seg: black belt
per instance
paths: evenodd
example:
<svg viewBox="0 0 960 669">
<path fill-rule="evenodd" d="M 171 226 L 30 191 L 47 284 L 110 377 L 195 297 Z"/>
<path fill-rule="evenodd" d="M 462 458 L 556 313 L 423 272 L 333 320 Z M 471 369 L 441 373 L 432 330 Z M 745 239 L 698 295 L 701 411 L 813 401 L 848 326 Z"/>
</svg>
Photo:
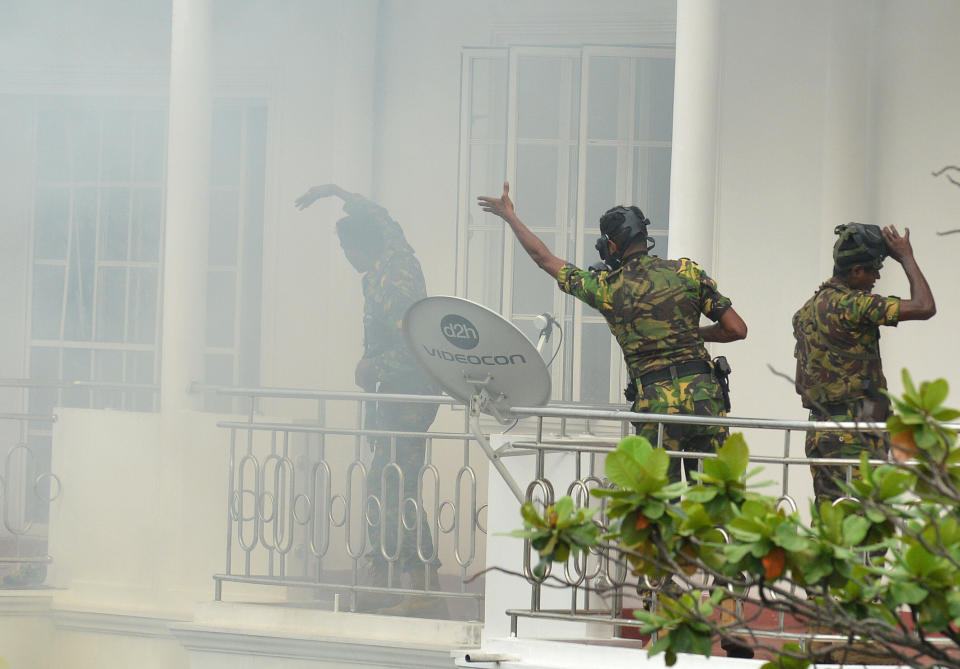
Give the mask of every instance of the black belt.
<svg viewBox="0 0 960 669">
<path fill-rule="evenodd" d="M 642 387 L 650 385 L 661 381 L 699 374 L 712 373 L 712 366 L 707 360 L 696 360 L 664 368 L 647 373 L 636 378 L 637 383 Z"/>
<path fill-rule="evenodd" d="M 818 405 L 816 409 L 816 413 L 824 414 L 829 416 L 846 413 L 852 408 L 852 403 L 844 402 L 838 403 L 829 403 Z"/>
</svg>

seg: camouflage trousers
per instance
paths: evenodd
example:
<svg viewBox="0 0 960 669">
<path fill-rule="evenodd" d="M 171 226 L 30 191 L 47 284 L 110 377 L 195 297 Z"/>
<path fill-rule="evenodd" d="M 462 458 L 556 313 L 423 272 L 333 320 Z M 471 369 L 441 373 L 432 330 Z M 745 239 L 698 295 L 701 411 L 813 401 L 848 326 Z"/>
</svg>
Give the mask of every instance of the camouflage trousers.
<svg viewBox="0 0 960 669">
<path fill-rule="evenodd" d="M 864 450 L 868 451 L 870 458 L 887 459 L 887 448 L 880 437 L 852 432 L 816 431 L 807 433 L 805 440 L 805 451 L 808 458 L 831 458 L 858 459 Z M 858 465 L 810 465 L 816 502 L 837 500 L 846 494 L 837 483 L 848 481 L 848 467 L 851 477 L 855 476 L 858 470 Z M 836 412 L 827 417 L 816 411 L 811 411 L 808 418 L 812 421 L 825 421 L 848 422 L 856 420 L 852 409 L 840 412 Z"/>
<path fill-rule="evenodd" d="M 720 385 L 711 373 L 701 373 L 649 384 L 638 390 L 638 397 L 632 408 L 633 412 L 664 414 L 685 414 L 703 416 L 725 416 L 724 402 Z M 728 435 L 727 427 L 664 424 L 663 447 L 674 452 L 690 452 L 713 453 L 721 446 Z M 658 423 L 633 423 L 637 434 L 646 438 L 655 447 L 658 442 Z M 680 481 L 681 458 L 671 458 L 668 475 L 671 481 Z M 699 468 L 699 458 L 683 458 L 683 469 L 689 482 L 691 473 Z"/>
<path fill-rule="evenodd" d="M 376 437 L 371 440 L 374 456 L 367 475 L 368 512 L 369 516 L 368 535 L 371 546 L 370 557 L 376 561 L 396 560 L 401 571 L 409 573 L 424 566 L 419 554 L 432 557 L 434 545 L 426 514 L 422 512 L 417 523 L 418 511 L 423 505 L 418 493 L 418 481 L 425 462 L 426 440 L 422 437 L 397 436 Z M 368 428 L 380 430 L 401 432 L 426 432 L 436 417 L 438 405 L 434 404 L 380 401 L 377 405 L 373 420 L 368 421 Z M 378 392 L 389 393 L 411 392 L 407 390 L 381 387 Z M 439 561 L 434 557 L 430 562 L 438 567 Z"/>
</svg>

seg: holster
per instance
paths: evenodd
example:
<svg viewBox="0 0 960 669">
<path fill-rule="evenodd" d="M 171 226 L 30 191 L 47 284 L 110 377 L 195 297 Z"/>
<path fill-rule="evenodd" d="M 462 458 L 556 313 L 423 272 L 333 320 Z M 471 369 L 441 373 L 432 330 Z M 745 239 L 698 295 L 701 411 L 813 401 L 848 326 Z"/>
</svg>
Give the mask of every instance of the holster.
<svg viewBox="0 0 960 669">
<path fill-rule="evenodd" d="M 731 408 L 729 378 L 732 370 L 725 356 L 719 356 L 713 359 L 713 365 L 714 375 L 720 386 L 723 396 L 725 412 L 729 412 Z"/>
</svg>

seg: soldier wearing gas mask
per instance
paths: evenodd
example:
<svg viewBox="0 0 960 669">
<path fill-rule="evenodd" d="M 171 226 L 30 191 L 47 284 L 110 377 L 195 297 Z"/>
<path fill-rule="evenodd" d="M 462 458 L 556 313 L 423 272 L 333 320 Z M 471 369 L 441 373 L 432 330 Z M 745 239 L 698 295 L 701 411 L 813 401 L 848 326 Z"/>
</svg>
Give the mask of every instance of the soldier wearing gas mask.
<svg viewBox="0 0 960 669">
<path fill-rule="evenodd" d="M 516 216 L 506 182 L 502 197 L 478 197 L 481 208 L 502 218 L 537 265 L 557 280 L 560 289 L 598 310 L 605 318 L 624 355 L 632 381 L 626 392 L 634 412 L 725 416 L 725 376 L 714 368 L 703 342 L 730 342 L 746 338 L 746 325 L 711 278 L 690 259 L 668 260 L 649 255 L 653 240 L 646 235 L 649 222 L 638 207 L 614 207 L 600 218 L 601 237 L 595 245 L 606 265 L 584 270 L 557 257 Z M 666 425 L 662 444 L 671 451 L 715 452 L 727 435 L 726 427 Z M 637 433 L 657 444 L 657 423 L 636 423 Z M 670 479 L 680 480 L 680 460 L 671 458 Z M 695 458 L 686 458 L 683 465 L 688 474 L 698 466 Z M 715 324 L 700 328 L 701 313 Z"/>
<path fill-rule="evenodd" d="M 879 351 L 880 325 L 895 326 L 901 321 L 930 319 L 936 311 L 933 295 L 914 257 L 907 227 L 902 237 L 892 225 L 881 230 L 878 226 L 852 223 L 835 227 L 838 238 L 833 248 L 834 273 L 794 315 L 792 320 L 796 345 L 796 388 L 804 407 L 810 410 L 810 420 L 857 421 L 885 421 L 889 413 L 889 401 L 882 392 L 887 387 Z M 868 435 L 836 432 L 807 433 L 805 448 L 808 457 L 859 458 L 862 451 L 867 449 L 872 457 L 886 458 L 886 450 L 881 440 Z M 883 261 L 888 255 L 901 264 L 909 282 L 910 300 L 880 296 L 870 292 L 879 277 Z M 844 495 L 836 482 L 845 480 L 846 466 L 811 466 L 817 501 L 834 500 Z"/>
</svg>

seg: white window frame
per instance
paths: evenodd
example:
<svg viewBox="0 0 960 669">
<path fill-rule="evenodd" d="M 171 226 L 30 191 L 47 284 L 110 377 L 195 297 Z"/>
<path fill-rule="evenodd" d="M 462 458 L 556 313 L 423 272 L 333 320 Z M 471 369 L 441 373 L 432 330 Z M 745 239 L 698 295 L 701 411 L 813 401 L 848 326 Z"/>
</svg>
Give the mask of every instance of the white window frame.
<svg viewBox="0 0 960 669">
<path fill-rule="evenodd" d="M 487 138 L 477 140 L 471 136 L 472 92 L 472 64 L 479 59 L 506 58 L 507 76 L 505 156 L 504 177 L 514 185 L 517 173 L 517 154 L 519 143 L 558 145 L 566 141 L 562 131 L 559 139 L 517 141 L 518 116 L 517 91 L 518 59 L 524 56 L 539 56 L 580 58 L 578 131 L 570 145 L 577 150 L 576 214 L 572 229 L 561 220 L 551 228 L 537 221 L 526 221 L 533 231 L 548 230 L 556 234 L 558 248 L 553 249 L 558 256 L 566 253 L 566 241 L 572 234 L 576 251 L 572 261 L 582 268 L 596 261 L 583 240 L 589 229 L 596 227 L 596 221 L 586 221 L 587 151 L 592 146 L 610 146 L 617 150 L 616 203 L 631 203 L 633 199 L 635 152 L 643 148 L 671 148 L 671 142 L 636 139 L 633 111 L 636 99 L 636 70 L 638 58 L 674 58 L 674 49 L 651 47 L 554 47 L 515 46 L 503 48 L 463 49 L 461 66 L 461 131 L 458 195 L 457 294 L 466 296 L 468 283 L 468 237 L 471 230 L 496 229 L 493 223 L 470 226 L 471 209 L 477 206 L 470 199 L 472 152 L 479 147 L 496 145 L 498 141 Z M 550 368 L 553 380 L 553 400 L 563 399 L 566 386 L 570 388 L 570 399 L 578 400 L 582 393 L 582 337 L 585 324 L 607 323 L 599 313 L 556 290 L 553 299 L 553 312 L 558 321 L 572 325 L 572 331 L 564 335 L 574 343 L 558 353 Z M 590 66 L 593 58 L 605 56 L 625 59 L 629 66 L 620 68 L 620 96 L 617 139 L 589 139 L 588 134 L 588 106 L 590 98 Z M 503 239 L 503 271 L 499 305 L 488 305 L 515 322 L 530 321 L 534 316 L 514 314 L 513 306 L 514 236 L 508 232 Z M 610 341 L 609 403 L 622 404 L 622 389 L 629 380 L 620 349 L 611 334 Z M 569 211 L 569 188 L 557 188 L 557 213 Z M 557 164 L 558 183 L 565 183 L 563 171 L 569 172 L 567 163 L 561 160 Z M 668 227 L 655 220 L 656 227 L 650 229 L 651 234 L 665 235 Z M 572 372 L 570 378 L 564 378 L 565 366 Z M 522 193 L 516 192 L 516 201 L 522 202 Z M 563 360 L 568 353 L 572 353 L 572 361 Z M 564 72 L 569 78 L 572 69 Z M 570 86 L 578 84 L 568 80 Z"/>
</svg>

